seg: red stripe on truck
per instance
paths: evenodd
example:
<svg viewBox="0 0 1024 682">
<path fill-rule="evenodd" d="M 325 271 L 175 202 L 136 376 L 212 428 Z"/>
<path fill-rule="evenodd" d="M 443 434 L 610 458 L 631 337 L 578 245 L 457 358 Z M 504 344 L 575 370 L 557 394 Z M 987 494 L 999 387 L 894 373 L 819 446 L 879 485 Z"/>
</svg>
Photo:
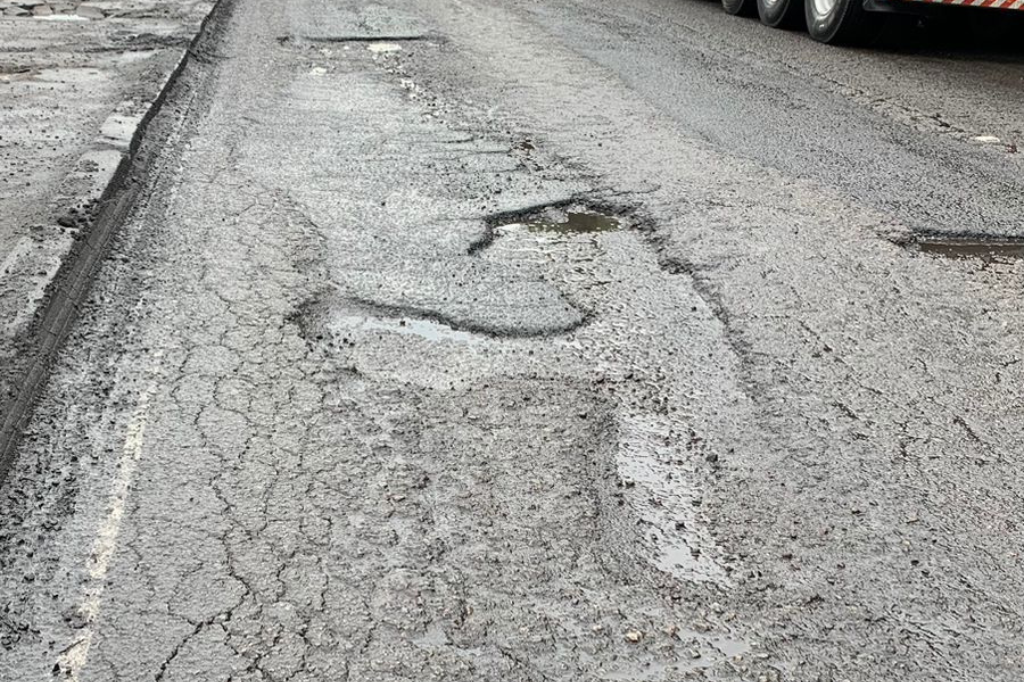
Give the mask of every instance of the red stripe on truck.
<svg viewBox="0 0 1024 682">
<path fill-rule="evenodd" d="M 1012 10 L 1024 10 L 1024 0 L 910 0 L 914 2 L 921 2 L 933 4 L 956 5 Z"/>
</svg>

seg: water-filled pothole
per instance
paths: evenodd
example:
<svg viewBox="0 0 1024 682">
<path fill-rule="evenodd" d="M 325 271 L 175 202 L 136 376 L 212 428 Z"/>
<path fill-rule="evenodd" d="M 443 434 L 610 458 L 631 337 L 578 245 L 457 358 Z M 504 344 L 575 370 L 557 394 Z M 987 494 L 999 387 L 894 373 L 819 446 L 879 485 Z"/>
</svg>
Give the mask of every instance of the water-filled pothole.
<svg viewBox="0 0 1024 682">
<path fill-rule="evenodd" d="M 519 221 L 528 231 L 538 233 L 549 233 L 561 235 L 588 234 L 617 231 L 623 229 L 620 220 L 612 216 L 582 208 L 562 210 L 550 210 L 531 218 Z"/>
<path fill-rule="evenodd" d="M 916 247 L 920 252 L 951 259 L 974 259 L 986 262 L 1011 262 L 1018 259 L 1024 258 L 1024 241 L 1001 239 L 928 239 L 916 241 Z"/>
</svg>

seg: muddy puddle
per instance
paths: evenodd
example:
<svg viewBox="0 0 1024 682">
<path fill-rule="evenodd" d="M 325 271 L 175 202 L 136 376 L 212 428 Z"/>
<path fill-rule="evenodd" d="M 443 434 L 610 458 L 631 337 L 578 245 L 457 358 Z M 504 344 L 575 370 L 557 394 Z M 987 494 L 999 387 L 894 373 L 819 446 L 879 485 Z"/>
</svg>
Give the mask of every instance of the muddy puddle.
<svg viewBox="0 0 1024 682">
<path fill-rule="evenodd" d="M 583 207 L 573 207 L 568 209 L 550 208 L 532 216 L 511 221 L 502 226 L 505 229 L 525 229 L 525 231 L 539 235 L 549 235 L 557 237 L 570 237 L 576 235 L 588 235 L 619 231 L 623 229 L 622 221 L 613 216 Z"/>
<path fill-rule="evenodd" d="M 681 454 L 667 434 L 672 433 L 673 423 L 661 417 L 650 415 L 622 415 L 619 420 L 620 436 L 619 447 L 616 453 L 616 464 L 621 477 L 631 491 L 631 503 L 646 529 L 645 536 L 649 544 L 651 564 L 664 572 L 690 582 L 712 582 L 723 586 L 729 583 L 726 573 L 716 558 L 717 552 L 713 541 L 708 535 L 696 504 L 700 499 L 700 491 L 690 482 L 698 477 L 684 465 Z"/>
<path fill-rule="evenodd" d="M 439 322 L 423 318 L 401 317 L 390 318 L 364 314 L 343 314 L 332 317 L 331 326 L 335 331 L 356 330 L 414 336 L 433 342 L 476 343 L 480 340 L 479 336 L 469 332 L 458 330 Z"/>
<path fill-rule="evenodd" d="M 705 633 L 687 629 L 679 629 L 674 632 L 674 636 L 689 643 L 692 647 L 689 659 L 681 658 L 670 662 L 660 661 L 645 661 L 642 670 L 628 663 L 619 667 L 613 666 L 604 672 L 603 679 L 628 681 L 678 679 L 680 675 L 690 679 L 693 672 L 711 669 L 723 658 L 737 661 L 751 651 L 750 646 L 740 640 L 724 636 L 712 637 Z M 706 679 L 701 674 L 698 679 Z"/>
<path fill-rule="evenodd" d="M 1024 258 L 1024 241 L 1006 240 L 962 239 L 948 239 L 942 240 L 930 239 L 916 242 L 916 247 L 922 253 L 944 258 L 965 260 L 970 259 L 988 262 L 1011 262 Z"/>
<path fill-rule="evenodd" d="M 619 220 L 611 216 L 586 210 L 571 210 L 563 212 L 556 212 L 552 215 L 547 214 L 521 223 L 528 231 L 535 233 L 545 233 L 559 235 L 591 234 L 617 231 L 621 229 L 621 224 Z"/>
</svg>

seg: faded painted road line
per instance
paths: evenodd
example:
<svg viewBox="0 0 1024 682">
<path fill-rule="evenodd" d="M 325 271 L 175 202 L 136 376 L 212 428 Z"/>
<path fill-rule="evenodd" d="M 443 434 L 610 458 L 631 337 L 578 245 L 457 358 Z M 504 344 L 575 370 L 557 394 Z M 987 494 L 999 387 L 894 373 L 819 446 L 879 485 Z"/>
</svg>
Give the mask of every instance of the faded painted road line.
<svg viewBox="0 0 1024 682">
<path fill-rule="evenodd" d="M 107 512 L 97 529 L 96 535 L 88 562 L 88 575 L 83 597 L 76 609 L 84 624 L 81 637 L 62 652 L 56 661 L 56 668 L 70 681 L 77 682 L 87 661 L 101 611 L 107 576 L 116 549 L 126 505 L 142 453 L 151 399 L 159 386 L 162 375 L 160 363 L 163 353 L 159 350 L 154 353 L 149 373 L 155 375 L 149 382 L 139 397 L 137 405 L 128 424 L 121 455 L 117 467 L 117 474 L 112 483 L 107 504 Z"/>
</svg>

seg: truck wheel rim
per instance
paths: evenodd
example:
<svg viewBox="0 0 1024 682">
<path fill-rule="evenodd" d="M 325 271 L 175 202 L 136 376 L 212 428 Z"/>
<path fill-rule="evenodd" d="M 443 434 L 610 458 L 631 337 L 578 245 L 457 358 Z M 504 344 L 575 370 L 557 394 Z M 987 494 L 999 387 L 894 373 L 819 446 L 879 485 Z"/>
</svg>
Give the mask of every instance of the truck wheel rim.
<svg viewBox="0 0 1024 682">
<path fill-rule="evenodd" d="M 811 0 L 813 12 L 816 18 L 826 18 L 832 15 L 836 6 L 837 0 Z"/>
</svg>

